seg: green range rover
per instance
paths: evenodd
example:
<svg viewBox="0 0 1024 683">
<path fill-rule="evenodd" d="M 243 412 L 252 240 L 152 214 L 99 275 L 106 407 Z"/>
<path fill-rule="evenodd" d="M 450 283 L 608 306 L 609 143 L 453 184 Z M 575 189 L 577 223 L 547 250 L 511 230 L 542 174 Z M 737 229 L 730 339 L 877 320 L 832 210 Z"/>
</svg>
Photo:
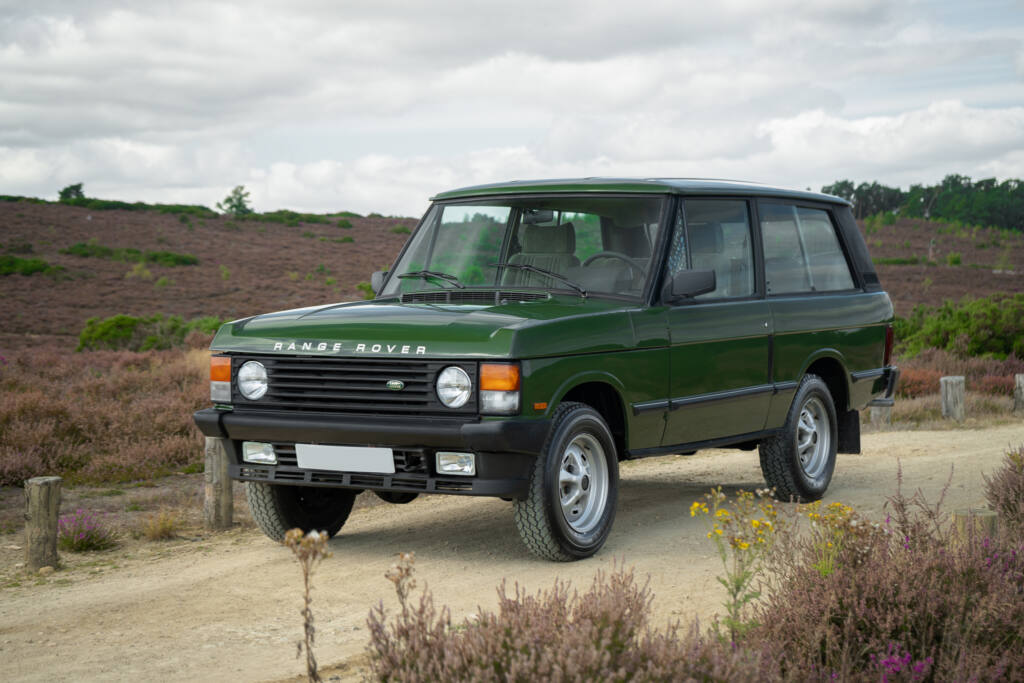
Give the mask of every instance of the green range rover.
<svg viewBox="0 0 1024 683">
<path fill-rule="evenodd" d="M 371 490 L 387 502 L 406 503 L 420 494 L 495 496 L 512 501 L 515 524 L 528 549 L 547 560 L 573 560 L 593 555 L 608 538 L 617 505 L 619 460 L 727 446 L 758 451 L 765 480 L 782 499 L 816 500 L 825 494 L 838 453 L 860 452 L 860 408 L 891 404 L 899 370 L 890 365 L 893 313 L 846 201 L 831 196 L 736 182 L 682 179 L 587 179 L 487 184 L 438 194 L 389 272 L 373 274 L 374 299 L 259 315 L 223 325 L 212 342 L 211 407 L 194 414 L 203 434 L 223 440 L 231 478 L 244 481 L 253 516 L 266 535 L 279 540 L 290 527 L 339 532 L 361 490 Z"/>
</svg>

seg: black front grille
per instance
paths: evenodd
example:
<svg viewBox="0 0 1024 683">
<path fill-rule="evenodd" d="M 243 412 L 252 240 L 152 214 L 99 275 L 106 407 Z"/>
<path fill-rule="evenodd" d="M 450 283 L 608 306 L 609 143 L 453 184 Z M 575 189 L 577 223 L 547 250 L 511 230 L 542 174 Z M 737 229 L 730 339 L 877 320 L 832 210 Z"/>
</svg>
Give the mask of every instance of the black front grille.
<svg viewBox="0 0 1024 683">
<path fill-rule="evenodd" d="M 444 290 L 406 293 L 401 295 L 400 299 L 401 303 L 435 303 L 494 305 L 499 305 L 503 302 L 524 302 L 545 300 L 551 297 L 547 292 L 524 292 L 495 290 L 491 291 L 466 291 L 455 289 Z"/>
<path fill-rule="evenodd" d="M 244 399 L 234 384 L 232 391 L 233 403 L 236 409 L 258 409 L 342 413 L 426 415 L 473 415 L 477 410 L 475 397 L 460 409 L 446 408 L 436 396 L 435 384 L 438 373 L 447 366 L 457 365 L 468 373 L 475 388 L 477 381 L 476 364 L 435 361 L 377 358 L 339 358 L 316 356 L 309 357 L 252 355 L 232 357 L 232 373 L 235 378 L 242 363 L 255 359 L 265 366 L 270 381 L 267 394 L 254 401 Z M 399 390 L 390 389 L 396 380 L 404 386 Z"/>
</svg>

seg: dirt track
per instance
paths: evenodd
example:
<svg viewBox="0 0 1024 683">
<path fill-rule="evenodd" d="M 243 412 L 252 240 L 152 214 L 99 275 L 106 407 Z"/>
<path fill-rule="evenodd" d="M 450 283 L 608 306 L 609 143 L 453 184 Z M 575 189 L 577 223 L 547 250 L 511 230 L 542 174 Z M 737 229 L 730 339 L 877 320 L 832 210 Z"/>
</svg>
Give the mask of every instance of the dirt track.
<svg viewBox="0 0 1024 683">
<path fill-rule="evenodd" d="M 528 557 L 512 525 L 510 505 L 499 500 L 446 497 L 425 497 L 405 506 L 377 506 L 356 511 L 331 545 L 334 555 L 321 566 L 315 578 L 316 652 L 322 665 L 339 665 L 345 679 L 359 672 L 367 636 L 365 617 L 380 598 L 391 608 L 397 603 L 383 575 L 399 551 L 415 551 L 418 582 L 429 584 L 438 602 L 450 605 L 456 619 L 495 603 L 495 589 L 504 577 L 534 590 L 549 587 L 557 576 L 586 586 L 595 572 L 622 558 L 650 580 L 656 599 L 656 620 L 697 615 L 705 619 L 717 610 L 723 595 L 714 578 L 719 564 L 698 520 L 690 519 L 687 507 L 713 484 L 750 489 L 763 485 L 755 453 L 716 449 L 688 457 L 674 456 L 624 463 L 618 517 L 608 543 L 595 559 L 571 564 L 554 564 Z M 0 591 L 0 666 L 5 680 L 270 680 L 286 678 L 304 670 L 294 656 L 300 632 L 300 573 L 289 552 L 251 531 L 238 530 L 195 542 L 177 542 L 145 556 L 135 555 L 113 567 L 64 571 L 37 584 Z M 980 431 L 891 432 L 865 435 L 863 455 L 841 457 L 827 500 L 851 503 L 868 516 L 880 513 L 886 497 L 896 490 L 897 457 L 902 461 L 905 489 L 936 497 L 955 466 L 946 509 L 983 504 L 982 473 L 994 470 L 1008 446 L 1024 443 L 1024 422 Z"/>
</svg>

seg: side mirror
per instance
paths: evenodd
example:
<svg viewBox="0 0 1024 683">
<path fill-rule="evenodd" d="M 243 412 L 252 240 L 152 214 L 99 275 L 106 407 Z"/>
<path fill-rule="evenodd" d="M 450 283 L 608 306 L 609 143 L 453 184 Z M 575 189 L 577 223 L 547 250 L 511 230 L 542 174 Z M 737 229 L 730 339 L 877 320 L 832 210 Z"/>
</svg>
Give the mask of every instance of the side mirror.
<svg viewBox="0 0 1024 683">
<path fill-rule="evenodd" d="M 371 276 L 371 288 L 374 294 L 375 295 L 379 294 L 383 286 L 386 277 L 389 271 L 374 271 Z"/>
<path fill-rule="evenodd" d="M 665 284 L 662 291 L 662 302 L 667 303 L 673 303 L 683 299 L 691 299 L 696 296 L 714 291 L 717 286 L 715 270 L 683 270 Z"/>
</svg>

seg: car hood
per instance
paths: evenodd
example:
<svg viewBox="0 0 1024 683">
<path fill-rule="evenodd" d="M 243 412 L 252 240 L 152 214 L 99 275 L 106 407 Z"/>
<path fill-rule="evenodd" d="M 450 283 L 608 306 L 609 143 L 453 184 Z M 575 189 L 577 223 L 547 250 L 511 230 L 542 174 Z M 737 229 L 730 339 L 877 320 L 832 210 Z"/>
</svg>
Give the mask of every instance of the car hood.
<svg viewBox="0 0 1024 683">
<path fill-rule="evenodd" d="M 213 351 L 346 357 L 359 356 L 407 358 L 523 358 L 617 350 L 636 346 L 629 312 L 638 310 L 638 305 L 606 299 L 555 296 L 541 301 L 503 303 L 498 305 L 438 304 L 404 304 L 396 300 L 356 302 L 290 310 L 229 322 L 221 327 L 211 345 Z"/>
</svg>

